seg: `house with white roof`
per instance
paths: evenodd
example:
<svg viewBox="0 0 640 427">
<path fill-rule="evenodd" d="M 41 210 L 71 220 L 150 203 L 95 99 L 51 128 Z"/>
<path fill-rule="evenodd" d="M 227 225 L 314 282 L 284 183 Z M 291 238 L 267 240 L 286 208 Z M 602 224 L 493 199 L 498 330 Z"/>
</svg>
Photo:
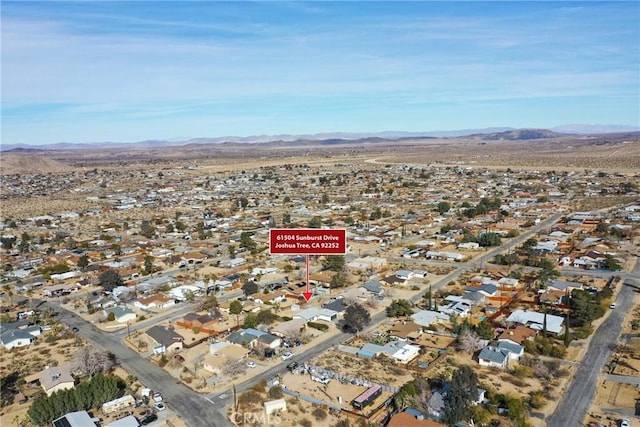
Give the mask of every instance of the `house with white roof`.
<svg viewBox="0 0 640 427">
<path fill-rule="evenodd" d="M 384 354 L 392 358 L 399 363 L 405 364 L 409 362 L 419 355 L 420 347 L 416 345 L 407 344 L 405 341 L 399 340 L 391 341 L 383 346 L 371 343 L 367 343 L 361 347 L 357 354 L 364 357 L 371 358 L 379 354 Z"/>
<path fill-rule="evenodd" d="M 319 320 L 329 322 L 336 320 L 338 316 L 338 312 L 330 309 L 324 308 L 310 308 L 302 311 L 294 315 L 292 319 L 302 319 L 308 322 L 314 322 Z"/>
<path fill-rule="evenodd" d="M 545 314 L 533 311 L 528 311 L 519 309 L 511 313 L 506 320 L 509 322 L 520 324 L 539 331 L 542 330 L 545 322 Z M 558 335 L 563 331 L 564 317 L 553 315 L 546 313 L 546 326 L 547 332 Z"/>
<path fill-rule="evenodd" d="M 424 310 L 420 310 L 410 316 L 413 322 L 423 327 L 427 327 L 435 323 L 441 323 L 449 320 L 449 316 L 442 313 L 436 311 Z"/>
</svg>

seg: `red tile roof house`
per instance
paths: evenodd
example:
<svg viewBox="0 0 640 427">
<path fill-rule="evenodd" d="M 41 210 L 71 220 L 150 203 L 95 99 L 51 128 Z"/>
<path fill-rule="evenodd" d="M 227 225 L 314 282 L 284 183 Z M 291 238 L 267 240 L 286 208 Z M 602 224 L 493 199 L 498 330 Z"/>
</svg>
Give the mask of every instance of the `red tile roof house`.
<svg viewBox="0 0 640 427">
<path fill-rule="evenodd" d="M 134 306 L 144 309 L 150 309 L 157 308 L 162 309 L 170 307 L 175 304 L 175 300 L 167 295 L 161 294 L 155 294 L 146 298 L 140 298 L 134 302 Z"/>
</svg>

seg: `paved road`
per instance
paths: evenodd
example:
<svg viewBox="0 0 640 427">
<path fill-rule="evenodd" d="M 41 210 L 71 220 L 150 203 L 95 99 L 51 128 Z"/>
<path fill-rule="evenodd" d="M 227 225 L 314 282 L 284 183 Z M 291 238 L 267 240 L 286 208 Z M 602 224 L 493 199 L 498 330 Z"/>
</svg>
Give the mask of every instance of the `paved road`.
<svg viewBox="0 0 640 427">
<path fill-rule="evenodd" d="M 200 426 L 204 425 L 219 426 L 226 426 L 231 425 L 225 414 L 226 411 L 222 402 L 215 405 L 206 400 L 204 396 L 197 394 L 182 384 L 162 369 L 148 361 L 121 343 L 117 336 L 105 333 L 96 329 L 89 323 L 75 314 L 65 310 L 59 306 L 52 303 L 47 303 L 59 312 L 59 321 L 72 327 L 76 325 L 80 330 L 80 335 L 97 348 L 101 348 L 114 353 L 122 367 L 129 373 L 135 376 L 146 386 L 153 390 L 162 392 L 168 406 L 173 410 L 185 421 L 188 426 Z"/>
<path fill-rule="evenodd" d="M 587 351 L 563 399 L 552 416 L 548 420 L 548 427 L 568 427 L 581 426 L 584 418 L 596 392 L 598 376 L 614 351 L 618 337 L 621 332 L 624 316 L 631 310 L 634 293 L 638 291 L 637 286 L 638 281 L 627 277 L 621 287 L 616 300 L 617 306 L 601 324 L 592 337 Z M 637 277 L 640 272 L 640 263 L 636 263 L 633 273 L 622 275 L 628 277 Z"/>
<path fill-rule="evenodd" d="M 224 392 L 228 398 L 222 399 L 197 394 L 180 383 L 165 371 L 151 363 L 127 347 L 120 341 L 127 329 L 109 334 L 97 330 L 88 322 L 54 302 L 48 304 L 60 313 L 60 321 L 66 325 L 79 327 L 81 335 L 96 347 L 103 348 L 115 354 L 124 369 L 129 373 L 136 376 L 146 386 L 163 393 L 167 401 L 167 405 L 183 418 L 188 426 L 206 425 L 223 426 L 231 425 L 225 414 L 225 407 L 230 403 L 231 389 Z M 340 332 L 291 359 L 252 377 L 236 386 L 236 391 L 244 391 L 263 379 L 268 379 L 284 371 L 287 365 L 293 361 L 301 363 L 338 344 L 345 342 L 351 335 Z M 562 214 L 556 214 L 504 245 L 493 249 L 482 255 L 486 260 L 522 242 L 541 229 L 555 223 Z M 454 263 L 455 270 L 431 286 L 434 291 L 444 286 L 473 266 L 469 263 Z M 364 332 L 373 329 L 386 319 L 385 311 L 382 311 L 372 317 L 370 325 Z M 178 310 L 161 316 L 162 319 L 174 318 L 182 315 L 189 305 L 186 304 Z M 158 323 L 159 317 L 136 326 L 130 329 L 135 330 L 150 323 Z M 413 302 L 419 301 L 423 295 L 418 294 L 411 298 Z"/>
</svg>

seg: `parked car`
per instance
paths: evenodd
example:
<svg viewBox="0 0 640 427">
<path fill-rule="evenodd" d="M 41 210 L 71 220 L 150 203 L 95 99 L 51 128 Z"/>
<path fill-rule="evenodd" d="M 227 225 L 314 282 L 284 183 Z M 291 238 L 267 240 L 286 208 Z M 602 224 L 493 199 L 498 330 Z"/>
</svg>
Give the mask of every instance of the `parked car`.
<svg viewBox="0 0 640 427">
<path fill-rule="evenodd" d="M 163 401 L 163 395 L 162 397 L 161 393 L 158 392 L 153 395 L 153 399 L 155 402 L 159 402 Z"/>
<path fill-rule="evenodd" d="M 288 351 L 283 353 L 282 352 L 281 358 L 282 356 L 282 360 L 287 360 L 293 356 L 293 353 Z"/>
<path fill-rule="evenodd" d="M 161 402 L 157 402 L 153 405 L 156 410 L 160 411 L 164 411 L 166 408 L 166 406 Z"/>
<path fill-rule="evenodd" d="M 299 366 L 297 362 L 291 362 L 287 367 L 288 370 L 292 372 Z"/>
<path fill-rule="evenodd" d="M 159 417 L 155 414 L 151 414 L 147 416 L 140 420 L 140 425 L 147 425 L 154 421 L 156 421 L 158 418 Z"/>
<path fill-rule="evenodd" d="M 616 307 L 616 303 L 612 303 L 610 306 L 610 309 L 615 309 Z"/>
<path fill-rule="evenodd" d="M 74 326 L 74 327 L 71 328 L 72 332 L 76 333 L 79 332 L 79 328 Z"/>
<path fill-rule="evenodd" d="M 248 361 L 246 365 L 247 365 L 248 368 L 255 368 L 256 366 L 255 362 L 252 361 Z"/>
<path fill-rule="evenodd" d="M 630 422 L 629 419 L 623 418 L 625 419 L 621 419 L 620 423 L 620 427 L 628 427 L 630 426 Z"/>
</svg>

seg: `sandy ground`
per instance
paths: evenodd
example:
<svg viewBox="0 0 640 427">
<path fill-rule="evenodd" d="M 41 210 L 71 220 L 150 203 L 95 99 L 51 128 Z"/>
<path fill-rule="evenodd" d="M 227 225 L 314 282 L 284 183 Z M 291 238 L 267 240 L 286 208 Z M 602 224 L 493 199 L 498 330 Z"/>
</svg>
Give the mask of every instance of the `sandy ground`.
<svg viewBox="0 0 640 427">
<path fill-rule="evenodd" d="M 57 339 L 49 343 L 46 342 L 46 336 L 54 333 L 50 330 L 38 337 L 34 343 L 27 347 L 17 348 L 10 351 L 0 349 L 0 376 L 4 379 L 13 372 L 17 372 L 22 376 L 36 374 L 48 366 L 56 366 L 71 360 L 75 351 L 84 345 L 82 341 L 77 339 L 73 334 L 64 331 L 57 334 Z M 31 403 L 21 404 L 15 402 L 2 408 L 0 418 L 0 425 L 5 426 L 15 424 L 16 419 L 23 420 Z M 39 392 L 42 388 L 23 385 L 18 388 L 29 399 Z"/>
</svg>

